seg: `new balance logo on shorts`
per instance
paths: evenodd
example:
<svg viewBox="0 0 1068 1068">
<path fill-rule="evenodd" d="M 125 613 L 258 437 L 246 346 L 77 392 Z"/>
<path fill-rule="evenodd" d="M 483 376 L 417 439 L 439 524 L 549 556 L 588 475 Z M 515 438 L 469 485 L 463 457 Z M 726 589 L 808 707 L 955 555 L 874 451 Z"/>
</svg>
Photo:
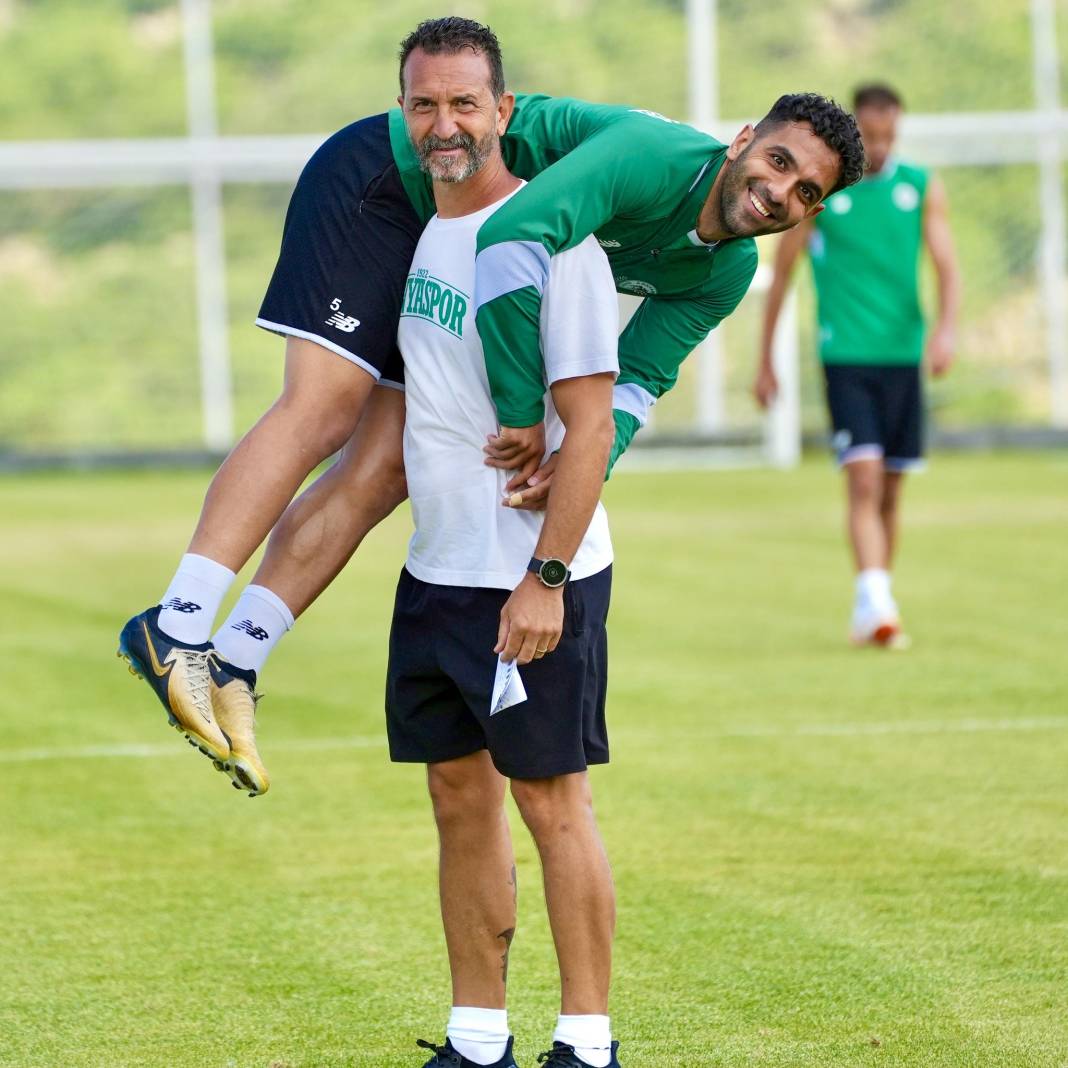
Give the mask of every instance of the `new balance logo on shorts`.
<svg viewBox="0 0 1068 1068">
<path fill-rule="evenodd" d="M 202 610 L 202 606 L 192 601 L 184 601 L 176 597 L 173 597 L 162 605 L 163 608 L 176 611 L 187 614 L 191 614 Z"/>
<path fill-rule="evenodd" d="M 334 298 L 331 302 L 330 306 L 333 313 L 325 322 L 330 325 L 344 332 L 350 333 L 354 332 L 356 328 L 360 326 L 360 320 L 354 317 L 343 314 L 340 309 L 341 305 L 341 298 Z"/>
<path fill-rule="evenodd" d="M 251 620 L 246 619 L 232 625 L 232 629 L 236 629 L 245 633 L 251 637 L 259 641 L 267 640 L 270 636 L 268 632 L 263 628 L 254 624 Z"/>
</svg>

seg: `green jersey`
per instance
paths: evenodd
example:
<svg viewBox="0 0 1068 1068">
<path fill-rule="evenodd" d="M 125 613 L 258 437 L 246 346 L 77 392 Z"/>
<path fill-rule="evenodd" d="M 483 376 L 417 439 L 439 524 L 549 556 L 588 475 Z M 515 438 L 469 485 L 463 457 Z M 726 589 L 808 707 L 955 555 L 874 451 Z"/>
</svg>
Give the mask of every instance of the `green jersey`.
<svg viewBox="0 0 1068 1068">
<path fill-rule="evenodd" d="M 925 328 L 918 293 L 918 271 L 922 234 L 923 207 L 928 178 L 927 171 L 891 159 L 881 172 L 829 197 L 824 212 L 816 217 L 809 247 L 818 300 L 820 358 L 826 363 L 907 365 L 921 362 Z"/>
<path fill-rule="evenodd" d="M 542 419 L 545 384 L 539 334 L 541 300 L 551 257 L 595 234 L 611 265 L 618 290 L 645 298 L 621 335 L 619 345 L 620 373 L 614 399 L 617 434 L 611 462 L 624 450 L 647 415 L 650 404 L 675 385 L 682 360 L 736 307 L 749 287 L 757 265 L 756 245 L 750 237 L 707 245 L 696 234 L 697 216 L 725 159 L 726 146 L 691 127 L 649 112 L 566 99 L 520 95 L 501 148 L 509 170 L 529 183 L 491 217 L 479 232 L 476 265 L 476 320 L 485 355 L 488 378 L 501 424 L 526 427 Z M 393 153 L 410 198 L 424 219 L 434 214 L 431 186 L 420 169 L 399 110 L 389 113 Z"/>
</svg>

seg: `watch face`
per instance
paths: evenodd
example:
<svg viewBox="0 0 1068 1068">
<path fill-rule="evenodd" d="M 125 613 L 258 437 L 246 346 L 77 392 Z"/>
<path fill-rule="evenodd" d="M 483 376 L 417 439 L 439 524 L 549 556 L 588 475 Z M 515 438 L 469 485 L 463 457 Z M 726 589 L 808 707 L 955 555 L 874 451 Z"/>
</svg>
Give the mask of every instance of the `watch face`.
<svg viewBox="0 0 1068 1068">
<path fill-rule="evenodd" d="M 552 587 L 560 586 L 565 582 L 568 573 L 566 565 L 562 561 L 554 559 L 549 559 L 544 562 L 540 570 L 540 577 L 545 585 Z"/>
</svg>

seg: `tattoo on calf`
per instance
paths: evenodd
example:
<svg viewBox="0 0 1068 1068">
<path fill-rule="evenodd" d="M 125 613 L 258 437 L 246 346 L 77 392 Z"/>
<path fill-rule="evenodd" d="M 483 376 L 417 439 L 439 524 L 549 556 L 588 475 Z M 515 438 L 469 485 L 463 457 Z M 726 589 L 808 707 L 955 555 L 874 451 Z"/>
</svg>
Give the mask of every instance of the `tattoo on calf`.
<svg viewBox="0 0 1068 1068">
<path fill-rule="evenodd" d="M 505 985 L 507 982 L 510 947 L 514 938 L 515 928 L 511 927 L 499 933 L 496 938 L 504 940 L 505 948 L 501 957 L 502 969 L 502 981 Z"/>
</svg>

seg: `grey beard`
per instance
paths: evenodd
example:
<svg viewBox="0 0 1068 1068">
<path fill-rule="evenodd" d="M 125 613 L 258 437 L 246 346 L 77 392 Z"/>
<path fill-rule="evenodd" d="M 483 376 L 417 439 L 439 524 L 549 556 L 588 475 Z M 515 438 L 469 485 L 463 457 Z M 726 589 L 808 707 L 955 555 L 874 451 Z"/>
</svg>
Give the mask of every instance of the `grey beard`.
<svg viewBox="0 0 1068 1068">
<path fill-rule="evenodd" d="M 468 135 L 461 134 L 446 140 L 439 139 L 432 135 L 425 138 L 421 144 L 413 144 L 421 170 L 434 180 L 449 184 L 459 184 L 469 179 L 483 167 L 490 153 L 492 142 L 492 134 L 482 142 L 477 142 Z M 431 158 L 430 154 L 433 150 L 443 148 L 463 148 L 467 154 L 465 160 L 446 163 L 435 163 Z"/>
</svg>

